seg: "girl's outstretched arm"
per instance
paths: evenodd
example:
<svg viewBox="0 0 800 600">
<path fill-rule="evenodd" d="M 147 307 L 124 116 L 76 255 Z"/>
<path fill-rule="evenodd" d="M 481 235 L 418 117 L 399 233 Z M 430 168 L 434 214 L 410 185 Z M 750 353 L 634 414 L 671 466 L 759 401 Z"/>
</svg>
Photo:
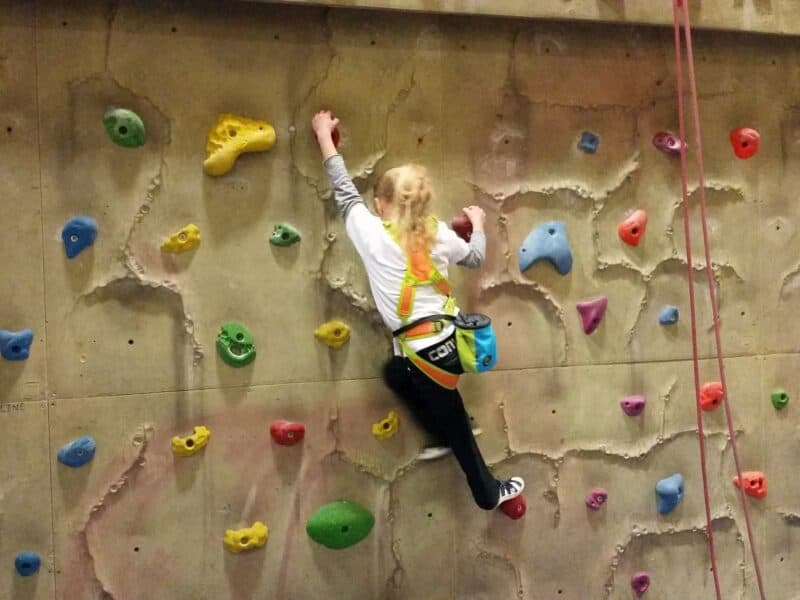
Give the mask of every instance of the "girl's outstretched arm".
<svg viewBox="0 0 800 600">
<path fill-rule="evenodd" d="M 352 209 L 359 204 L 364 208 L 365 215 L 369 216 L 369 212 L 366 208 L 359 193 L 348 174 L 343 158 L 338 153 L 332 139 L 332 133 L 340 121 L 333 117 L 330 111 L 320 111 L 312 118 L 312 125 L 323 156 L 325 168 L 334 191 L 334 198 L 338 212 L 346 223 Z"/>
</svg>

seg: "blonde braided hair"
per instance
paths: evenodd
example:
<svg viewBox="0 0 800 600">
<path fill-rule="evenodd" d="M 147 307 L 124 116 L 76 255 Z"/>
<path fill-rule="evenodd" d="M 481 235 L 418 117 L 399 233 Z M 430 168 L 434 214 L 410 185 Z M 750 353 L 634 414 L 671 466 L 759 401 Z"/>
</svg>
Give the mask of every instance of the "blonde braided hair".
<svg viewBox="0 0 800 600">
<path fill-rule="evenodd" d="M 403 246 L 412 251 L 427 248 L 435 235 L 429 216 L 430 205 L 433 198 L 433 192 L 426 171 L 422 166 L 410 164 L 388 170 L 376 181 L 374 195 L 384 201 L 397 207 L 398 236 Z"/>
</svg>

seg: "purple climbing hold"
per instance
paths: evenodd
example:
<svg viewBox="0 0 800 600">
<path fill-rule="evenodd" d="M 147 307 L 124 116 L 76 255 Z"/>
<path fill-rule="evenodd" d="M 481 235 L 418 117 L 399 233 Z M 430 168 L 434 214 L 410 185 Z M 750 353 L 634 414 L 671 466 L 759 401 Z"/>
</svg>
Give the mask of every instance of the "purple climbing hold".
<svg viewBox="0 0 800 600">
<path fill-rule="evenodd" d="M 682 148 L 686 147 L 686 144 L 681 142 L 680 138 L 671 133 L 662 131 L 654 135 L 652 142 L 655 147 L 664 153 L 668 155 L 676 156 L 681 154 Z"/>
<path fill-rule="evenodd" d="M 648 589 L 651 583 L 649 574 L 645 571 L 635 572 L 631 579 L 631 586 L 634 592 L 638 596 L 643 595 Z"/>
<path fill-rule="evenodd" d="M 593 510 L 598 510 L 606 501 L 608 497 L 608 492 L 604 488 L 596 487 L 589 491 L 585 499 L 586 505 Z"/>
<path fill-rule="evenodd" d="M 646 401 L 644 396 L 639 395 L 635 396 L 624 397 L 620 399 L 620 406 L 627 416 L 638 416 L 644 410 Z"/>
<path fill-rule="evenodd" d="M 607 308 L 608 300 L 606 296 L 601 296 L 596 298 L 578 303 L 576 306 L 581 318 L 583 330 L 587 334 L 593 333 L 597 328 L 602 320 Z"/>
</svg>

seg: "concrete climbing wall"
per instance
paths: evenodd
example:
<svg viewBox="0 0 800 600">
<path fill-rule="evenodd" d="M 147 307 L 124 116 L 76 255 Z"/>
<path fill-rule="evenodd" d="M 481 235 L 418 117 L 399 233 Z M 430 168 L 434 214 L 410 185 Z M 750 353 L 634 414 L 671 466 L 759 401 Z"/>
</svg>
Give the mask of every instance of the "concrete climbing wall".
<svg viewBox="0 0 800 600">
<path fill-rule="evenodd" d="M 647 598 L 712 598 L 696 440 L 677 162 L 651 146 L 653 133 L 677 128 L 671 30 L 239 4 L 187 8 L 185 4 L 5 2 L 0 3 L 0 216 L 6 234 L 0 237 L 0 329 L 35 331 L 28 361 L 0 363 L 0 598 L 414 599 L 630 599 L 630 576 L 646 569 L 653 582 Z M 800 162 L 800 44 L 794 39 L 701 32 L 696 41 L 707 164 L 710 227 L 731 395 L 744 469 L 767 473 L 769 495 L 749 501 L 769 599 L 799 598 L 800 484 L 793 475 L 800 455 L 797 319 L 800 285 L 797 187 Z M 343 120 L 341 149 L 360 188 L 368 190 L 376 172 L 415 159 L 428 167 L 438 190 L 436 213 L 445 219 L 476 202 L 489 213 L 489 258 L 483 270 L 453 275 L 462 306 L 494 317 L 501 356 L 497 371 L 462 381 L 467 408 L 484 429 L 479 446 L 498 474 L 525 476 L 528 513 L 521 521 L 475 509 L 455 461 L 413 462 L 423 437 L 377 378 L 389 344 L 373 310 L 362 270 L 327 197 L 327 185 L 307 123 L 319 106 L 333 107 Z M 714 523 L 724 597 L 757 597 L 722 413 L 705 414 Z M 202 173 L 206 135 L 221 112 L 267 119 L 278 133 L 273 150 L 241 157 L 230 174 L 215 178 Z M 343 551 L 328 550 L 307 538 L 304 524 L 319 506 L 340 498 L 357 501 L 375 514 L 375 526 L 364 542 Z M 576 262 L 567 277 L 542 263 L 520 274 L 516 250 L 533 227 L 546 220 L 564 221 Z M 257 358 L 241 370 L 228 367 L 214 351 L 220 325 L 239 320 L 255 335 Z M 135 110 L 146 123 L 147 142 L 134 150 L 114 145 L 104 133 L 102 116 L 116 106 Z M 71 261 L 65 258 L 60 229 L 78 214 L 95 218 L 99 231 L 96 243 Z M 266 547 L 234 556 L 222 547 L 224 532 L 259 520 L 270 528 Z M 686 478 L 686 498 L 674 513 L 656 512 L 655 483 L 676 471 Z M 734 158 L 727 132 L 744 124 L 760 129 L 763 147 L 749 162 Z M 84 434 L 98 443 L 93 460 L 74 470 L 55 460 L 59 447 Z M 592 336 L 583 334 L 575 303 L 602 294 L 610 301 L 604 320 Z M 620 243 L 616 225 L 634 208 L 647 209 L 650 221 L 637 248 Z M 198 226 L 203 240 L 194 251 L 176 255 L 160 251 L 162 240 L 190 222 Z M 282 417 L 306 424 L 302 445 L 280 447 L 269 439 L 269 423 Z M 334 317 L 350 324 L 351 340 L 334 351 L 313 338 L 314 328 Z M 195 457 L 174 457 L 169 440 L 207 425 L 212 439 Z M 27 579 L 14 573 L 13 559 L 22 549 L 39 553 L 43 568 Z M 400 413 L 400 432 L 389 440 L 375 440 L 370 427 L 391 410 Z M 282 249 L 266 241 L 279 221 L 298 228 L 303 241 Z M 703 357 L 713 354 L 708 302 L 701 293 L 699 323 Z M 618 399 L 640 393 L 648 399 L 642 416 L 625 417 Z M 596 485 L 608 489 L 608 503 L 594 513 L 583 498 Z M 575 147 L 583 130 L 600 136 L 598 152 L 586 155 Z M 675 326 L 658 325 L 659 312 L 669 303 L 682 311 Z M 774 388 L 785 388 L 792 400 L 779 412 L 769 401 Z M 703 380 L 718 378 L 712 361 L 702 362 Z M 706 272 L 696 264 L 695 281 L 702 287 Z"/>
<path fill-rule="evenodd" d="M 673 0 L 632 1 L 628 0 L 401 0 L 249 0 L 264 2 L 276 1 L 294 4 L 340 7 L 400 10 L 514 17 L 658 24 L 673 24 Z M 688 0 L 694 24 L 703 27 L 797 35 L 800 31 L 800 5 L 793 0 Z"/>
</svg>

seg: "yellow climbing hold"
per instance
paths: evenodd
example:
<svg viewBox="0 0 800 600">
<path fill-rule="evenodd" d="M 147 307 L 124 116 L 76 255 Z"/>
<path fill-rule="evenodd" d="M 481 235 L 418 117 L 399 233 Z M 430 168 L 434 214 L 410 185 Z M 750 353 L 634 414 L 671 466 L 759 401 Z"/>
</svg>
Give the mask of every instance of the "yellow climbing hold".
<svg viewBox="0 0 800 600">
<path fill-rule="evenodd" d="M 177 436 L 172 438 L 171 445 L 173 453 L 178 456 L 189 456 L 193 455 L 207 445 L 210 437 L 210 432 L 204 425 L 194 427 L 194 434 L 182 438 Z"/>
<path fill-rule="evenodd" d="M 178 253 L 188 251 L 194 249 L 200 242 L 200 232 L 198 227 L 193 224 L 188 224 L 180 230 L 173 234 L 162 243 L 161 250 L 167 252 Z"/>
<path fill-rule="evenodd" d="M 394 411 L 390 411 L 386 418 L 372 425 L 372 433 L 375 438 L 380 439 L 387 439 L 393 436 L 398 431 L 399 423 L 399 417 Z"/>
<path fill-rule="evenodd" d="M 274 146 L 276 138 L 276 133 L 274 129 L 268 122 L 230 114 L 221 114 L 209 133 L 207 139 L 206 151 L 207 157 L 203 164 L 204 171 L 208 174 L 214 176 L 220 176 L 231 170 L 240 154 L 251 152 L 267 151 Z"/>
<path fill-rule="evenodd" d="M 259 547 L 263 547 L 266 543 L 268 535 L 268 529 L 266 525 L 260 521 L 256 521 L 251 527 L 235 530 L 230 529 L 226 530 L 223 542 L 227 550 L 236 554 Z"/>
<path fill-rule="evenodd" d="M 350 334 L 350 327 L 343 322 L 334 320 L 325 323 L 316 329 L 314 333 L 315 337 L 330 347 L 335 349 L 339 349 L 349 340 Z"/>
</svg>

